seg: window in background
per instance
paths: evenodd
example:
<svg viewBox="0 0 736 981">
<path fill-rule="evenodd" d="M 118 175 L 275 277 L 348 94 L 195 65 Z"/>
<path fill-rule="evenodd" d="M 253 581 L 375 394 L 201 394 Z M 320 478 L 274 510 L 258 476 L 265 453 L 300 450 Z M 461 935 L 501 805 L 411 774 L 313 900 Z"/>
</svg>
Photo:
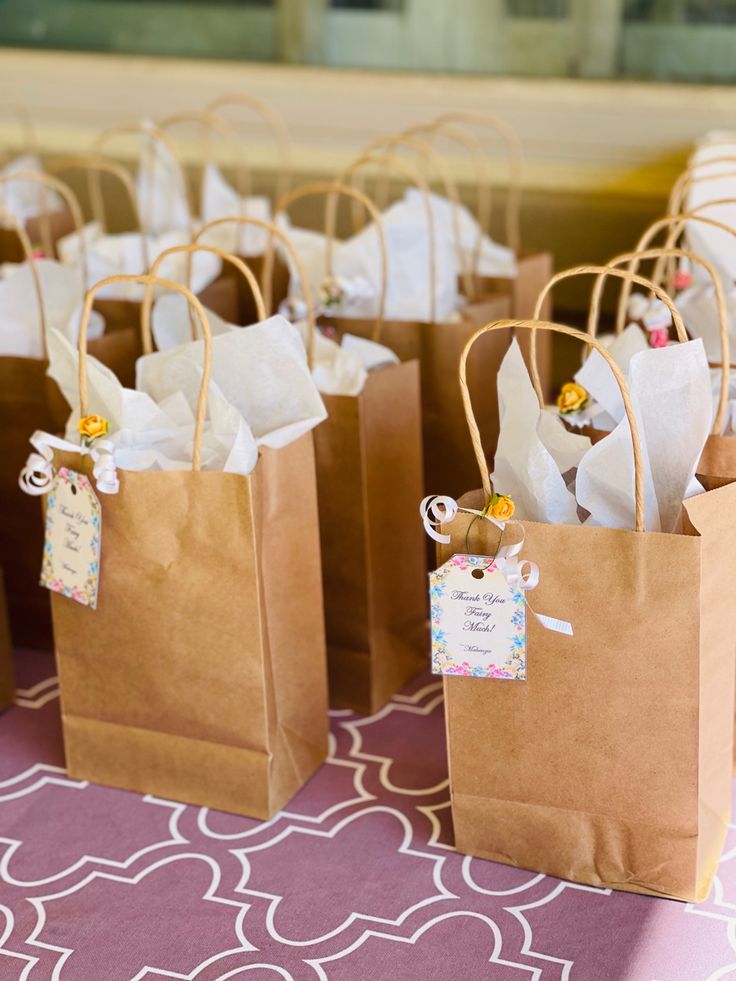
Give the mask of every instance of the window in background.
<svg viewBox="0 0 736 981">
<path fill-rule="evenodd" d="M 422 0 L 0 0 L 0 44 L 6 45 L 321 64 L 350 67 L 566 77 L 637 78 L 670 81 L 736 82 L 736 0 Z"/>
</svg>

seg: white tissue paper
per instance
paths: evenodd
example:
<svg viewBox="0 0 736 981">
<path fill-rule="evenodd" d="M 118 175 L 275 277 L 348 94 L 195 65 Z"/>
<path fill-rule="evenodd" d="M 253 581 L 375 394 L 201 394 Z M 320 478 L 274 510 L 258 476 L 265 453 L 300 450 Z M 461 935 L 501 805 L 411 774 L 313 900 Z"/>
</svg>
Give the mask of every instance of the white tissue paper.
<svg viewBox="0 0 736 981">
<path fill-rule="evenodd" d="M 612 396 L 606 400 L 614 419 L 620 419 L 611 433 L 593 445 L 585 437 L 565 432 L 560 419 L 541 411 L 518 346 L 515 341 L 505 356 L 498 377 L 500 431 L 493 482 L 499 493 L 512 495 L 521 519 L 575 524 L 583 520 L 588 524 L 627 529 L 635 528 L 633 446 L 619 391 L 617 405 Z M 628 384 L 642 448 L 646 530 L 672 532 L 679 527 L 682 501 L 704 490 L 695 478 L 695 471 L 711 428 L 713 415 L 710 376 L 701 340 L 656 349 L 651 347 L 630 356 Z M 601 355 L 594 351 L 586 363 L 589 382 L 611 370 Z"/>
<path fill-rule="evenodd" d="M 63 199 L 52 189 L 32 181 L 12 180 L 14 181 L 0 183 L 0 208 L 10 212 L 22 223 L 41 214 L 61 210 L 64 206 Z M 23 155 L 6 164 L 0 171 L 1 175 L 8 176 L 22 172 L 42 172 L 43 168 L 40 160 L 32 155 Z M 6 227 L 11 227 L 7 220 L 0 219 L 0 223 Z"/>
<path fill-rule="evenodd" d="M 431 318 L 430 254 L 426 211 L 408 207 L 400 200 L 382 215 L 387 257 L 387 273 L 385 319 L 427 322 Z M 380 244 L 377 230 L 372 223 L 350 238 L 333 242 L 332 276 L 349 284 L 360 284 L 360 289 L 348 289 L 345 303 L 330 310 L 340 316 L 371 319 L 378 314 L 382 271 Z M 457 285 L 458 263 L 452 240 L 437 234 L 435 246 L 435 315 L 437 322 L 446 322 L 457 309 L 460 301 Z M 279 215 L 278 222 L 287 232 L 303 263 L 308 281 L 315 297 L 319 295 L 327 276 L 325 235 L 291 226 Z M 292 297 L 301 295 L 296 271 L 286 250 L 279 246 L 279 251 L 291 272 L 290 293 Z"/>
<path fill-rule="evenodd" d="M 459 271 L 468 270 L 484 277 L 513 278 L 517 275 L 516 257 L 512 249 L 494 242 L 485 233 L 481 233 L 481 243 L 476 269 L 472 268 L 480 230 L 479 224 L 464 205 L 457 206 L 457 243 L 455 237 L 455 205 L 447 199 L 432 193 L 430 199 L 437 237 L 451 241 L 456 248 L 456 258 Z M 415 222 L 419 222 L 426 214 L 423 195 L 417 188 L 409 188 L 406 192 L 400 209 L 394 209 L 394 216 L 409 217 Z"/>
<path fill-rule="evenodd" d="M 575 382 L 585 388 L 590 398 L 590 406 L 579 413 L 571 414 L 565 417 L 565 421 L 574 425 L 584 424 L 593 426 L 598 429 L 610 431 L 620 422 L 624 415 L 623 405 L 618 385 L 610 369 L 604 360 L 596 351 L 592 351 L 574 377 Z M 645 333 L 637 324 L 632 323 L 610 341 L 606 349 L 625 376 L 627 375 L 632 357 L 636 354 L 650 349 Z M 585 423 L 580 423 L 581 417 L 585 417 Z"/>
<path fill-rule="evenodd" d="M 29 263 L 25 262 L 15 266 L 7 276 L 0 281 L 0 355 L 44 359 L 44 350 L 40 313 L 34 280 Z M 77 342 L 83 297 L 81 277 L 78 271 L 66 267 L 53 259 L 38 259 L 35 264 L 43 297 L 47 328 L 54 328 L 61 332 L 74 346 Z M 95 339 L 104 333 L 104 319 L 94 310 L 88 326 L 88 339 Z"/>
<path fill-rule="evenodd" d="M 216 165 L 209 163 L 204 168 L 201 191 L 201 219 L 204 224 L 219 218 L 246 217 L 271 222 L 271 207 L 268 197 L 253 195 L 243 197 L 228 183 Z M 268 231 L 259 227 L 239 224 L 233 222 L 218 226 L 208 231 L 201 240 L 207 244 L 215 245 L 235 255 L 252 257 L 262 255 L 267 249 L 270 237 Z"/>
<path fill-rule="evenodd" d="M 182 393 L 175 392 L 158 403 L 145 393 L 123 387 L 112 372 L 91 356 L 87 359 L 88 411 L 106 417 L 110 426 L 106 438 L 113 445 L 116 466 L 130 471 L 191 469 L 195 422 L 194 412 Z M 255 440 L 247 424 L 238 411 L 228 403 L 215 383 L 211 383 L 208 395 L 208 415 L 202 438 L 201 463 L 203 469 L 247 474 L 256 466 L 258 452 Z M 58 384 L 64 396 L 73 408 L 66 429 L 66 439 L 78 443 L 77 421 L 79 417 L 78 374 L 78 352 L 58 331 L 50 331 L 48 336 L 49 354 L 49 374 Z"/>
<path fill-rule="evenodd" d="M 647 530 L 670 532 L 676 529 L 683 500 L 704 490 L 695 479 L 695 470 L 712 427 L 713 409 L 710 374 L 702 343 L 699 339 L 658 349 L 652 348 L 633 355 L 630 361 L 627 382 L 637 423 L 645 466 L 645 509 Z M 619 405 L 610 407 L 611 415 L 621 420 L 611 434 L 592 447 L 578 465 L 576 496 L 581 506 L 591 513 L 587 523 L 622 528 L 634 528 L 634 480 L 633 453 L 628 423 L 623 414 L 623 403 L 619 393 Z M 593 351 L 586 364 L 589 368 L 589 381 L 594 370 L 611 372 L 601 356 Z"/>
<path fill-rule="evenodd" d="M 185 180 L 179 164 L 163 141 L 154 136 L 142 136 L 142 151 L 136 181 L 136 187 L 143 231 L 149 234 L 159 235 L 172 230 L 189 230 L 192 218 L 186 195 Z"/>
<path fill-rule="evenodd" d="M 61 262 L 78 269 L 81 262 L 81 235 L 86 245 L 88 269 L 88 287 L 112 275 L 138 275 L 147 272 L 142 244 L 142 232 L 104 234 L 98 222 L 91 222 L 80 232 L 75 232 L 58 240 L 57 248 Z M 159 268 L 157 275 L 188 286 L 196 295 L 217 278 L 222 268 L 222 259 L 213 253 L 198 252 L 192 254 L 180 253 L 167 257 Z M 156 236 L 148 235 L 148 258 L 151 265 L 162 252 L 172 247 L 191 243 L 188 231 L 170 231 Z M 146 292 L 143 285 L 129 282 L 109 285 L 98 291 L 98 297 L 140 301 Z M 191 278 L 188 283 L 188 262 L 191 262 Z"/>
<path fill-rule="evenodd" d="M 517 518 L 550 523 L 579 524 L 576 499 L 568 488 L 564 475 L 577 465 L 591 445 L 587 437 L 567 432 L 560 420 L 542 411 L 517 341 L 513 340 L 506 354 L 497 377 L 500 427 L 492 481 L 498 492 L 514 498 Z"/>
<path fill-rule="evenodd" d="M 326 410 L 308 369 L 304 345 L 297 329 L 279 315 L 247 328 L 229 330 L 212 338 L 212 379 L 228 404 L 236 408 L 249 426 L 258 444 L 276 448 L 286 445 L 313 428 L 326 417 Z M 197 407 L 204 353 L 203 341 L 198 340 L 139 358 L 137 365 L 137 388 L 159 404 L 180 391 L 192 411 Z"/>
<path fill-rule="evenodd" d="M 182 294 L 170 292 L 158 297 L 153 305 L 151 323 L 153 337 L 157 351 L 165 351 L 192 341 L 192 326 L 187 299 Z M 204 308 L 212 337 L 234 330 L 243 329 L 227 322 L 211 310 Z M 194 315 L 194 329 L 199 337 L 199 329 L 196 315 Z"/>
</svg>

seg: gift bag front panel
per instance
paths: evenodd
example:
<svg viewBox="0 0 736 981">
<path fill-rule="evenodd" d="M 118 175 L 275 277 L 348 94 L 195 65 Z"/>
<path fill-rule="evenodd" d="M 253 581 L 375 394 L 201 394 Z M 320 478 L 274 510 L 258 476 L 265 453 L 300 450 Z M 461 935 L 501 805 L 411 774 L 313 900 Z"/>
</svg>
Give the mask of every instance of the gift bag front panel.
<svg viewBox="0 0 736 981">
<path fill-rule="evenodd" d="M 458 848 L 579 881 L 679 895 L 695 890 L 698 811 L 700 696 L 700 541 L 688 536 L 644 534 L 608 529 L 524 523 L 526 539 L 522 556 L 539 563 L 540 584 L 528 598 L 535 610 L 572 622 L 573 638 L 545 630 L 528 614 L 526 682 L 457 678 L 446 678 L 447 714 L 454 819 Z M 472 551 L 493 555 L 498 536 L 490 525 L 475 523 Z M 442 548 L 443 557 L 465 549 L 465 519 L 452 522 L 452 544 Z"/>
<path fill-rule="evenodd" d="M 64 715 L 140 730 L 267 753 L 261 619 L 258 597 L 250 480 L 237 475 L 189 471 L 136 473 L 122 471 L 120 493 L 102 498 L 100 579 L 97 610 L 92 610 L 53 594 L 54 627 Z M 78 469 L 86 464 L 72 456 L 70 465 Z"/>
</svg>

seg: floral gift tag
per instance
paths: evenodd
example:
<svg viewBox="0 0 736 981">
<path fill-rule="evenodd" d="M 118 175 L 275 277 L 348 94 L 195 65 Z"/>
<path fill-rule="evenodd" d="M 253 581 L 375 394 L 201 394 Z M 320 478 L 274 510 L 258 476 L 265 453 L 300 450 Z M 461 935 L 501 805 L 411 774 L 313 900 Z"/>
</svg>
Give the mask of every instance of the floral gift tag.
<svg viewBox="0 0 736 981">
<path fill-rule="evenodd" d="M 40 585 L 92 608 L 96 608 L 99 576 L 101 513 L 100 505 L 87 477 L 67 468 L 59 468 L 47 498 L 44 551 Z"/>
<path fill-rule="evenodd" d="M 432 637 L 432 673 L 515 680 L 526 680 L 526 608 L 522 590 L 510 584 L 505 576 L 490 557 L 456 554 L 430 575 L 430 590 Z"/>
</svg>

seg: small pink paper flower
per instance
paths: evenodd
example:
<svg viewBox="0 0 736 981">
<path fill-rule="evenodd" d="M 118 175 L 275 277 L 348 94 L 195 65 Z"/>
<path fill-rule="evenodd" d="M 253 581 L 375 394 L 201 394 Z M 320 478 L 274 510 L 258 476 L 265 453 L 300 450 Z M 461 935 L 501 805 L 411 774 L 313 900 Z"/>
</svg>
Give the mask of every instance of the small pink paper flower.
<svg viewBox="0 0 736 981">
<path fill-rule="evenodd" d="M 661 328 L 647 332 L 650 346 L 654 348 L 662 348 L 667 346 L 669 342 L 669 330 L 666 328 Z"/>
<path fill-rule="evenodd" d="M 678 291 L 686 290 L 692 283 L 692 276 L 689 271 L 682 269 L 677 271 L 674 280 L 674 288 Z"/>
</svg>

